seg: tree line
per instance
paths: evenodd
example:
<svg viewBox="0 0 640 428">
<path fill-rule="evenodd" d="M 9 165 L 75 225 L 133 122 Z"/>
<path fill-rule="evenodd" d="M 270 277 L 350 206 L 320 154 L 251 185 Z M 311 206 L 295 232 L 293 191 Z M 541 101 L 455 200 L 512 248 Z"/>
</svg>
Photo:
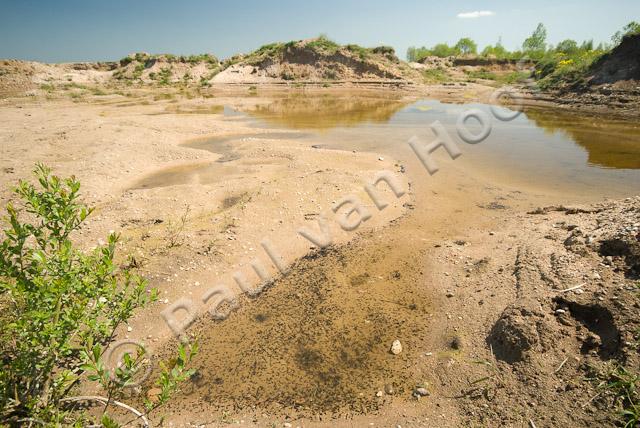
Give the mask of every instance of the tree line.
<svg viewBox="0 0 640 428">
<path fill-rule="evenodd" d="M 595 51 L 600 52 L 605 52 L 618 45 L 625 36 L 635 34 L 640 34 L 640 23 L 632 21 L 612 36 L 611 43 L 601 43 L 595 46 L 593 40 L 584 41 L 580 44 L 572 39 L 566 39 L 554 46 L 547 43 L 547 28 L 540 22 L 531 35 L 524 40 L 520 50 L 510 51 L 504 47 L 500 39 L 495 45 L 488 45 L 479 53 L 481 57 L 488 58 L 517 60 L 525 57 L 535 60 L 542 60 L 546 56 L 558 53 L 571 56 L 576 54 Z M 472 55 L 478 55 L 478 48 L 477 43 L 470 38 L 464 37 L 455 44 L 450 46 L 446 43 L 439 43 L 430 48 L 424 47 L 409 47 L 406 56 L 408 62 L 417 62 L 428 56 L 444 57 Z"/>
</svg>

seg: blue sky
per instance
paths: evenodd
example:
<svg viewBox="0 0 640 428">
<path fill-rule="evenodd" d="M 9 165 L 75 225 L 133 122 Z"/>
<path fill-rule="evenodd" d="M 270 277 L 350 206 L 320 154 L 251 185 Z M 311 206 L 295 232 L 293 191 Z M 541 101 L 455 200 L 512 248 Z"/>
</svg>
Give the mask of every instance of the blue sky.
<svg viewBox="0 0 640 428">
<path fill-rule="evenodd" d="M 365 46 L 392 45 L 403 58 L 408 45 L 432 45 L 439 42 L 454 42 L 461 37 L 471 37 L 481 46 L 495 43 L 501 36 L 504 45 L 511 49 L 519 47 L 540 21 L 546 25 L 551 44 L 567 38 L 608 41 L 611 35 L 632 19 L 640 22 L 640 0 L 569 0 L 506 1 L 502 0 L 445 1 L 373 0 L 366 1 L 310 0 L 229 0 L 225 1 L 185 0 L 178 1 L 122 0 L 0 0 L 0 58 L 15 58 L 50 62 L 114 60 L 135 52 L 190 54 L 208 52 L 224 58 L 240 52 L 247 52 L 267 43 L 314 37 L 322 33 L 341 43 L 356 43 Z"/>
</svg>

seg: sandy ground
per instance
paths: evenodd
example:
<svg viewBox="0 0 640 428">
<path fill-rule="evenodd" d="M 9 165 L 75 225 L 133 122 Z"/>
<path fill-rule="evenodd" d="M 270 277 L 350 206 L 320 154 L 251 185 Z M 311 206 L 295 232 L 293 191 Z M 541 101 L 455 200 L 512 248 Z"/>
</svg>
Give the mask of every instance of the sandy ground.
<svg viewBox="0 0 640 428">
<path fill-rule="evenodd" d="M 593 416 L 608 404 L 595 400 L 584 405 L 594 392 L 582 379 L 581 358 L 603 362 L 612 345 L 574 303 L 553 300 L 562 289 L 581 284 L 595 301 L 615 288 L 632 286 L 623 255 L 605 267 L 595 239 L 609 240 L 612 230 L 598 230 L 598 215 L 610 214 L 608 222 L 634 229 L 638 200 L 629 200 L 626 212 L 614 203 L 608 210 L 579 212 L 572 217 L 563 210 L 528 214 L 540 206 L 593 202 L 597 195 L 573 195 L 498 181 L 485 171 L 475 171 L 468 163 L 439 158 L 443 169 L 430 178 L 415 159 L 400 161 L 373 153 L 315 149 L 292 138 L 254 138 L 249 135 L 273 131 L 253 127 L 239 116 L 220 114 L 219 105 L 239 103 L 230 92 L 211 99 L 133 91 L 130 97 L 113 95 L 73 100 L 55 95 L 3 100 L 0 106 L 1 203 L 12 198 L 7 186 L 28 175 L 36 160 L 49 164 L 59 176 L 74 174 L 82 181 L 86 202 L 98 208 L 77 238 L 87 248 L 99 243 L 111 229 L 122 233 L 120 255 L 132 254 L 136 268 L 160 291 L 160 301 L 141 311 L 120 336 L 144 341 L 153 355 L 169 355 L 175 344 L 159 313 L 182 297 L 196 301 L 214 284 L 228 284 L 236 295 L 242 295 L 231 276 L 239 269 L 254 285 L 258 282 L 248 263 L 261 258 L 275 282 L 255 299 L 241 298 L 240 308 L 220 323 L 203 316 L 188 331 L 200 339 L 202 350 L 195 362 L 198 372 L 164 412 L 168 426 L 476 426 L 562 426 L 612 423 L 610 411 L 597 418 Z M 379 212 L 365 193 L 362 185 L 382 169 L 393 172 L 409 192 L 399 199 L 384 191 L 390 206 Z M 340 230 L 329 207 L 350 193 L 360 198 L 373 216 L 353 233 Z M 441 87 L 424 93 L 449 101 L 487 100 L 491 89 L 479 86 Z M 327 216 L 335 246 L 322 252 L 295 233 L 302 225 L 317 231 L 319 215 Z M 221 146 L 220 154 L 197 148 L 205 138 L 229 134 L 250 134 L 230 151 Z M 259 245 L 266 237 L 291 268 L 288 275 L 279 277 Z M 519 323 L 508 313 L 496 336 L 491 334 L 506 308 L 540 320 Z M 564 241 L 579 228 L 585 255 L 580 255 Z M 396 356 L 388 351 L 394 339 L 402 342 L 403 352 Z M 571 317 L 558 326 L 556 310 L 564 308 Z M 517 325 L 541 325 L 534 334 Z M 415 398 L 417 387 L 427 389 L 428 396 Z M 583 355 L 581 342 L 594 343 Z M 566 357 L 565 372 L 554 371 Z M 601 235 L 586 243 L 586 234 Z"/>
<path fill-rule="evenodd" d="M 348 153 L 301 147 L 295 140 L 243 138 L 242 147 L 233 147 L 239 158 L 223 163 L 216 162 L 222 155 L 181 146 L 214 135 L 237 134 L 250 135 L 262 132 L 240 121 L 217 114 L 174 114 L 165 112 L 176 104 L 165 101 L 148 102 L 113 100 L 106 101 L 103 96 L 99 102 L 74 103 L 67 101 L 25 102 L 2 106 L 2 203 L 11 199 L 10 186 L 20 179 L 28 179 L 35 162 L 44 162 L 59 176 L 74 175 L 81 181 L 86 202 L 97 209 L 78 237 L 87 246 L 98 244 L 111 230 L 121 232 L 121 254 L 130 254 L 152 285 L 160 290 L 161 302 L 137 315 L 130 338 L 166 338 L 170 335 L 158 315 L 163 306 L 183 296 L 199 296 L 215 284 L 226 282 L 233 285 L 231 276 L 239 267 L 254 282 L 248 263 L 256 257 L 266 257 L 259 243 L 267 238 L 287 264 L 307 253 L 311 244 L 296 233 L 301 226 L 316 230 L 319 215 L 332 219 L 331 204 L 351 194 L 358 196 L 375 215 L 362 228 L 377 227 L 401 215 L 403 200 L 395 201 L 384 211 L 378 213 L 362 188 L 379 170 L 390 170 L 402 178 L 394 162 L 369 153 Z M 352 235 L 331 221 L 331 233 L 335 243 L 345 242 Z M 276 269 L 267 263 L 270 276 Z"/>
</svg>

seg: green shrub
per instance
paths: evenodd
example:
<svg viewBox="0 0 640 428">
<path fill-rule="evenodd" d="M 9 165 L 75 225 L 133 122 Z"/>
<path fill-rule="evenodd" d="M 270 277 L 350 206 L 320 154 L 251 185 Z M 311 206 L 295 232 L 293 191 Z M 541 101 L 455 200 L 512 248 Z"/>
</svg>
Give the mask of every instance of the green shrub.
<svg viewBox="0 0 640 428">
<path fill-rule="evenodd" d="M 465 75 L 466 73 L 469 78 L 477 79 L 494 80 L 498 80 L 498 76 L 493 72 L 489 71 L 485 69 L 481 69 L 479 70 L 471 70 L 469 71 L 465 70 Z"/>
<path fill-rule="evenodd" d="M 500 82 L 504 84 L 508 84 L 521 83 L 525 81 L 530 78 L 531 74 L 529 71 L 513 71 L 513 72 L 498 76 L 497 79 Z"/>
<path fill-rule="evenodd" d="M 72 396 L 81 380 L 99 383 L 108 398 L 101 421 L 103 425 L 114 426 L 109 416 L 110 403 L 124 396 L 124 389 L 133 383 L 144 365 L 143 352 L 133 357 L 128 353 L 124 354 L 123 365 L 113 370 L 107 368 L 103 356 L 107 345 L 114 340 L 116 330 L 130 319 L 136 309 L 157 297 L 155 291 L 146 289 L 146 282 L 127 267 L 118 268 L 114 260 L 118 235 L 111 233 L 108 242 L 87 253 L 80 251 L 70 239 L 93 210 L 79 202 L 80 183 L 74 178 L 61 179 L 51 174 L 48 168 L 38 164 L 34 172 L 39 186 L 21 180 L 14 191 L 21 201 L 19 206 L 7 204 L 8 223 L 0 249 L 0 321 L 0 425 L 18 425 L 35 422 L 48 426 L 83 426 L 96 424 L 85 415 L 72 409 L 69 404 L 82 398 Z M 192 372 L 185 369 L 196 349 L 180 347 L 177 363 L 170 369 L 163 369 L 160 375 L 161 398 L 166 401 L 179 382 L 185 380 Z M 154 410 L 158 404 L 146 403 L 145 413 Z"/>
<path fill-rule="evenodd" d="M 129 56 L 122 58 L 119 62 L 120 66 L 124 67 L 125 66 L 132 62 L 134 59 L 130 56 Z"/>
<path fill-rule="evenodd" d="M 356 44 L 349 44 L 345 46 L 347 50 L 356 54 L 357 54 L 360 59 L 363 60 L 367 59 L 367 58 L 369 54 L 369 50 Z"/>
<path fill-rule="evenodd" d="M 138 64 L 134 69 L 132 76 L 133 79 L 140 79 L 146 67 L 144 63 L 141 64 Z"/>
<path fill-rule="evenodd" d="M 306 46 L 316 52 L 320 53 L 333 54 L 339 49 L 340 45 L 335 42 L 331 40 L 325 35 L 321 35 L 314 40 L 310 41 Z"/>
<path fill-rule="evenodd" d="M 281 55 L 285 48 L 285 45 L 281 43 L 272 43 L 270 44 L 264 45 L 255 51 L 252 52 L 245 57 L 241 55 L 237 55 L 228 60 L 226 66 L 227 67 L 238 62 L 244 58 L 248 64 L 255 65 L 263 61 L 268 58 L 274 59 Z"/>
<path fill-rule="evenodd" d="M 162 85 L 169 85 L 172 74 L 171 68 L 167 67 L 163 67 L 160 71 L 157 76 L 158 76 L 159 82 Z"/>
<path fill-rule="evenodd" d="M 151 56 L 145 53 L 136 53 L 134 56 L 135 60 L 139 62 L 145 62 L 152 58 L 151 57 Z"/>
<path fill-rule="evenodd" d="M 432 69 L 427 69 L 422 72 L 425 83 L 440 83 L 445 82 L 450 80 L 449 76 L 443 69 L 439 68 Z"/>
<path fill-rule="evenodd" d="M 192 64 L 197 64 L 203 62 L 214 65 L 218 65 L 220 63 L 219 62 L 218 58 L 213 55 L 204 53 L 206 54 L 195 55 L 191 55 L 184 58 L 185 62 Z"/>
<path fill-rule="evenodd" d="M 602 50 L 591 50 L 585 51 L 579 50 L 571 56 L 561 52 L 549 52 L 536 64 L 534 77 L 538 80 L 538 86 L 543 89 L 549 89 L 564 86 L 578 85 L 582 82 L 587 72 L 592 64 L 606 52 Z"/>
<path fill-rule="evenodd" d="M 371 51 L 376 54 L 389 55 L 394 55 L 395 57 L 395 51 L 394 47 L 382 45 L 384 46 L 380 46 L 372 48 Z"/>
<path fill-rule="evenodd" d="M 615 33 L 612 37 L 613 46 L 617 46 L 625 37 L 640 34 L 640 23 L 632 21 L 623 27 L 623 29 Z"/>
<path fill-rule="evenodd" d="M 455 47 L 451 47 L 445 43 L 439 43 L 432 47 L 433 48 L 419 47 L 420 48 L 412 47 L 408 48 L 407 55 L 407 61 L 412 62 L 416 62 L 421 60 L 426 57 L 431 56 L 444 57 L 455 56 L 461 54 L 460 50 Z"/>
</svg>

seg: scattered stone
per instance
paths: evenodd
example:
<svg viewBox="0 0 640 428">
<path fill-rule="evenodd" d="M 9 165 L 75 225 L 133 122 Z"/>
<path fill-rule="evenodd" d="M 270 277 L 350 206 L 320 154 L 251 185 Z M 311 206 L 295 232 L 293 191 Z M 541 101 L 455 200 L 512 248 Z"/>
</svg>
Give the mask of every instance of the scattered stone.
<svg viewBox="0 0 640 428">
<path fill-rule="evenodd" d="M 403 349 L 401 342 L 398 340 L 394 340 L 391 346 L 390 351 L 392 354 L 397 355 L 401 353 Z"/>
<path fill-rule="evenodd" d="M 132 327 L 130 326 L 127 327 L 127 332 L 132 332 Z"/>
<path fill-rule="evenodd" d="M 380 396 L 381 398 L 384 394 L 382 390 L 380 390 L 376 392 L 376 397 L 380 398 Z"/>
<path fill-rule="evenodd" d="M 413 395 L 417 398 L 427 396 L 429 395 L 429 391 L 425 388 L 421 387 L 415 389 Z"/>
<path fill-rule="evenodd" d="M 384 392 L 389 395 L 393 395 L 395 393 L 395 389 L 394 389 L 392 384 L 385 384 L 384 388 Z"/>
<path fill-rule="evenodd" d="M 451 291 L 447 291 L 446 296 L 447 297 L 449 298 L 454 297 L 454 293 Z"/>
</svg>

